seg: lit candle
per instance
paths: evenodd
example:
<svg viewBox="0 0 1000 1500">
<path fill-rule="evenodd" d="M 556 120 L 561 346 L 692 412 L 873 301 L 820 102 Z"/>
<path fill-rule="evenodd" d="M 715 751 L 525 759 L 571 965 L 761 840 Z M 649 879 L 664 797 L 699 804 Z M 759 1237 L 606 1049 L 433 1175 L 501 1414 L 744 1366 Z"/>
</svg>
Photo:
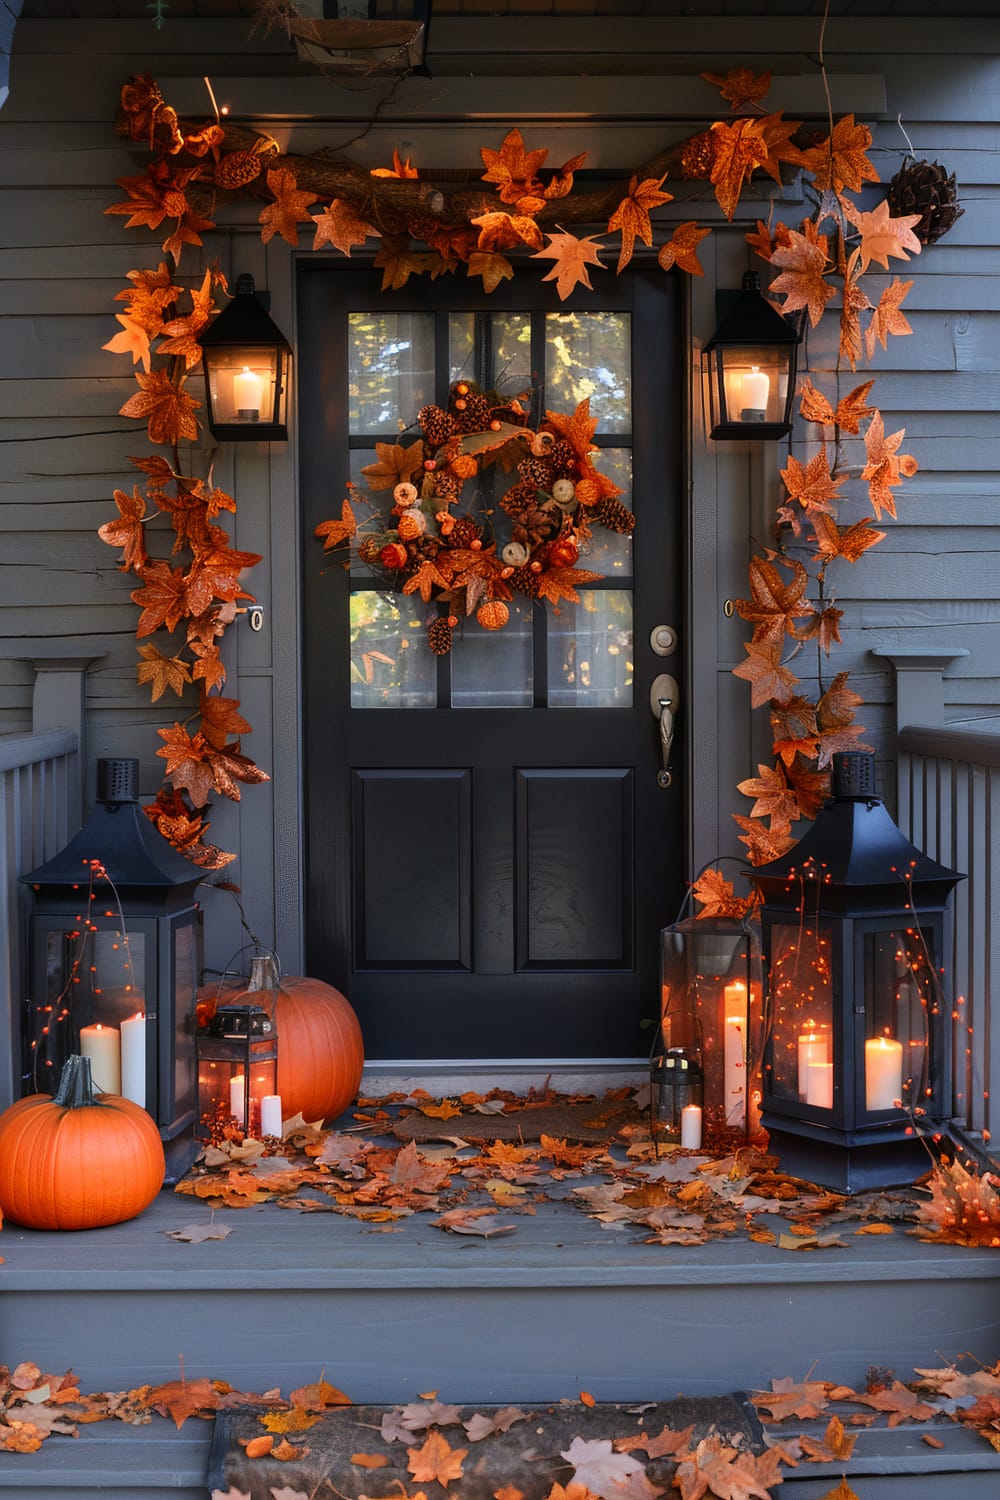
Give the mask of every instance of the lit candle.
<svg viewBox="0 0 1000 1500">
<path fill-rule="evenodd" d="M 282 1103 L 280 1095 L 266 1095 L 260 1100 L 261 1137 L 271 1136 L 280 1138 L 282 1134 Z"/>
<path fill-rule="evenodd" d="M 80 1029 L 80 1055 L 90 1060 L 93 1083 L 96 1092 L 121 1095 L 121 1039 L 118 1029 L 97 1023 Z"/>
<path fill-rule="evenodd" d="M 833 1108 L 833 1064 L 824 1062 L 811 1062 L 807 1065 L 805 1100 L 807 1104 L 824 1108 Z"/>
<path fill-rule="evenodd" d="M 752 366 L 750 373 L 744 374 L 742 378 L 741 397 L 742 401 L 741 420 L 745 422 L 761 421 L 765 420 L 769 395 L 770 377 L 756 366 Z"/>
<path fill-rule="evenodd" d="M 811 1029 L 798 1035 L 798 1091 L 800 1098 L 807 1099 L 807 1089 L 808 1071 L 810 1064 L 826 1064 L 829 1060 L 829 1032 Z"/>
<path fill-rule="evenodd" d="M 702 1110 L 700 1106 L 691 1104 L 684 1107 L 681 1112 L 681 1148 L 686 1149 L 700 1149 L 702 1142 Z"/>
<path fill-rule="evenodd" d="M 865 1047 L 866 1105 L 867 1110 L 891 1109 L 902 1096 L 902 1043 L 884 1035 L 866 1040 Z"/>
<path fill-rule="evenodd" d="M 245 1088 L 245 1075 L 241 1073 L 232 1076 L 230 1080 L 230 1113 L 236 1117 L 241 1123 L 245 1123 L 245 1109 L 246 1105 Z"/>
<path fill-rule="evenodd" d="M 244 365 L 243 371 L 235 376 L 233 381 L 234 403 L 239 421 L 255 421 L 259 419 L 263 393 L 263 379 Z"/>
<path fill-rule="evenodd" d="M 726 1124 L 735 1126 L 746 1127 L 746 1056 L 747 990 L 745 982 L 736 980 L 724 987 L 724 1083 Z"/>
<path fill-rule="evenodd" d="M 123 1096 L 144 1108 L 146 1104 L 146 1018 L 141 1012 L 123 1021 L 121 1027 L 121 1091 Z"/>
</svg>

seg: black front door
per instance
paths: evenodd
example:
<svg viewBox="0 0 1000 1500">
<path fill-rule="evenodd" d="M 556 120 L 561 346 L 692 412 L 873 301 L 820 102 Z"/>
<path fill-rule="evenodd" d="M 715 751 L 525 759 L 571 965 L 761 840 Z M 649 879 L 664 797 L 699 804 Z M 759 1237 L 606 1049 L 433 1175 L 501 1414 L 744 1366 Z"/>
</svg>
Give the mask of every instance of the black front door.
<svg viewBox="0 0 1000 1500">
<path fill-rule="evenodd" d="M 683 891 L 683 786 L 675 747 L 672 786 L 660 786 L 660 730 L 649 692 L 658 673 L 678 675 L 681 652 L 665 659 L 650 644 L 657 626 L 680 626 L 682 392 L 677 284 L 658 269 L 610 277 L 606 295 L 561 303 L 533 276 L 517 277 L 486 298 L 453 276 L 384 294 L 373 271 L 312 259 L 300 267 L 298 369 L 303 501 L 306 915 L 307 971 L 345 991 L 360 1016 L 368 1058 L 615 1058 L 649 1050 L 640 1022 L 658 1005 L 657 931 L 674 917 Z M 486 632 L 471 618 L 460 623 L 449 655 L 434 656 L 425 635 L 437 607 L 381 588 L 361 563 L 346 572 L 324 557 L 313 527 L 339 514 L 346 480 L 375 458 L 375 442 L 395 442 L 428 401 L 444 404 L 451 383 L 465 377 L 483 386 L 533 384 L 543 410 L 571 414 L 585 396 L 597 421 L 595 463 L 621 486 L 638 522 L 632 539 L 596 528 L 586 566 L 602 575 L 559 611 L 521 597 L 503 631 Z"/>
</svg>

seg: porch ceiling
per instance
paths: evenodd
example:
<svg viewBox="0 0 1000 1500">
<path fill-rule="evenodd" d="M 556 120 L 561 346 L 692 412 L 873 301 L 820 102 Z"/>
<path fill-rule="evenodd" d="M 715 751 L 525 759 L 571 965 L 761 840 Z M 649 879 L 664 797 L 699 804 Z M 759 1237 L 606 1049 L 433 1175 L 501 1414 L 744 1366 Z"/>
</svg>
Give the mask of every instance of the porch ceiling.
<svg viewBox="0 0 1000 1500">
<path fill-rule="evenodd" d="M 688 18 L 807 18 L 823 16 L 826 0 L 579 0 L 575 5 L 563 0 L 550 0 L 550 4 L 535 3 L 530 6 L 531 15 L 543 14 L 547 10 L 569 20 L 573 15 L 642 16 L 672 16 Z M 946 22 L 961 18 L 997 19 L 997 0 L 829 0 L 829 17 L 870 21 L 873 17 L 939 19 Z M 93 19 L 104 18 L 149 19 L 148 0 L 24 0 L 22 15 L 27 19 Z M 228 19 L 255 15 L 256 0 L 167 0 L 167 18 Z M 527 9 L 522 0 L 493 0 L 485 7 L 482 0 L 435 0 L 434 8 L 438 14 L 464 14 L 484 18 L 512 13 L 522 20 Z"/>
</svg>

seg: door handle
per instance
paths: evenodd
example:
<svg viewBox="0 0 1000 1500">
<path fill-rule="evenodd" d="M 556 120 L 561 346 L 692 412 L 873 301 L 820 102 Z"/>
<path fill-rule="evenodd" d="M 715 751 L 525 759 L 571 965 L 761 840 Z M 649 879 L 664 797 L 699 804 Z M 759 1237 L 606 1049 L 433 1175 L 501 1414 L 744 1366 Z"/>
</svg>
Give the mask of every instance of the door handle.
<svg viewBox="0 0 1000 1500">
<path fill-rule="evenodd" d="M 657 676 L 650 686 L 650 704 L 651 710 L 659 725 L 661 768 L 657 775 L 658 786 L 666 790 L 673 783 L 670 765 L 676 717 L 679 705 L 679 688 L 675 677 L 664 673 Z"/>
</svg>

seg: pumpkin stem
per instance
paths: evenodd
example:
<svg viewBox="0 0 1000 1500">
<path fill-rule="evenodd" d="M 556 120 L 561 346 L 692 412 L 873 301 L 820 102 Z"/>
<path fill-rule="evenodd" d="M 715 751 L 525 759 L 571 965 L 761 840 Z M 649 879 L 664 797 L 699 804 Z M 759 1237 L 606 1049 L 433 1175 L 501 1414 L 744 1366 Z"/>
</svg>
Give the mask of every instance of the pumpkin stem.
<svg viewBox="0 0 1000 1500">
<path fill-rule="evenodd" d="M 93 1089 L 90 1059 L 77 1055 L 71 1055 L 65 1062 L 61 1074 L 57 1093 L 53 1102 L 65 1108 L 73 1109 L 97 1104 Z"/>
</svg>

